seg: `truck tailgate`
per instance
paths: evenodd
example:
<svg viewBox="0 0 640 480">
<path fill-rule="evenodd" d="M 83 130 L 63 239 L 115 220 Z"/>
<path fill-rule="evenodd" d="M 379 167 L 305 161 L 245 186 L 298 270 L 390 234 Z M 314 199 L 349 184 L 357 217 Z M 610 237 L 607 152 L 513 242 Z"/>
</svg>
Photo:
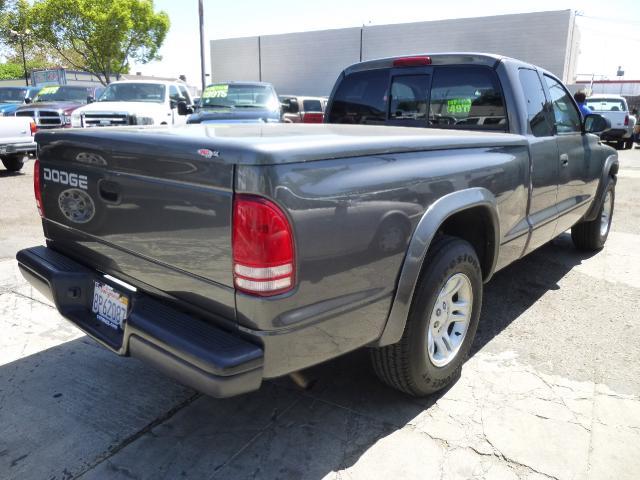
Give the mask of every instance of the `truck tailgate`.
<svg viewBox="0 0 640 480">
<path fill-rule="evenodd" d="M 38 136 L 41 184 L 45 234 L 50 246 L 89 266 L 138 285 L 143 284 L 228 318 L 233 312 L 233 282 L 231 268 L 231 216 L 234 167 L 197 144 L 176 140 L 170 146 L 141 141 L 134 135 L 115 144 L 102 135 L 69 131 L 52 137 L 47 134 Z"/>
<path fill-rule="evenodd" d="M 0 145 L 19 143 L 23 143 L 32 141 L 32 136 L 30 126 L 31 119 L 26 117 L 0 117 Z"/>
</svg>

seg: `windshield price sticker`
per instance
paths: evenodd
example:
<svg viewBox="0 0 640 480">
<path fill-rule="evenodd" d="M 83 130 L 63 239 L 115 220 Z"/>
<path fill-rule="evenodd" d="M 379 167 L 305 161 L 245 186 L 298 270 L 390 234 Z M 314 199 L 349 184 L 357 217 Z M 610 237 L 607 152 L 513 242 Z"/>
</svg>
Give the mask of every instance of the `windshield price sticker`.
<svg viewBox="0 0 640 480">
<path fill-rule="evenodd" d="M 59 88 L 59 86 L 46 86 L 39 91 L 38 95 L 42 95 L 53 94 L 57 92 Z"/>
<path fill-rule="evenodd" d="M 456 98 L 452 99 L 447 99 L 447 113 L 469 113 L 471 108 L 471 103 L 472 103 L 471 99 L 467 98 Z"/>
<path fill-rule="evenodd" d="M 202 98 L 226 98 L 228 93 L 229 85 L 213 85 L 206 88 L 202 95 Z"/>
</svg>

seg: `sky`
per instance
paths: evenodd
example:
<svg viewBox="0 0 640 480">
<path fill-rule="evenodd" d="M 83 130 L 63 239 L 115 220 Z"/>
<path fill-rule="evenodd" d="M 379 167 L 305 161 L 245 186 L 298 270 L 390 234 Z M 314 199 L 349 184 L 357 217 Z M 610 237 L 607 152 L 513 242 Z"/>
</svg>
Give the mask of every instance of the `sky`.
<svg viewBox="0 0 640 480">
<path fill-rule="evenodd" d="M 541 11 L 574 9 L 578 12 L 577 24 L 581 34 L 580 54 L 578 58 L 577 74 L 594 74 L 599 78 L 616 78 L 617 67 L 622 66 L 625 71 L 625 79 L 640 79 L 640 0 L 543 0 L 515 2 L 511 0 L 480 1 L 476 0 L 456 0 L 452 2 L 408 0 L 381 1 L 377 0 L 325 0 L 321 2 L 300 0 L 238 0 L 234 1 L 204 0 L 205 56 L 206 72 L 210 73 L 209 41 L 215 39 L 361 26 L 483 16 Z M 132 65 L 131 73 L 139 71 L 146 75 L 169 76 L 186 75 L 189 83 L 199 86 L 200 72 L 198 15 L 198 0 L 154 0 L 155 8 L 169 13 L 171 28 L 160 52 L 164 59 L 144 65 Z"/>
</svg>

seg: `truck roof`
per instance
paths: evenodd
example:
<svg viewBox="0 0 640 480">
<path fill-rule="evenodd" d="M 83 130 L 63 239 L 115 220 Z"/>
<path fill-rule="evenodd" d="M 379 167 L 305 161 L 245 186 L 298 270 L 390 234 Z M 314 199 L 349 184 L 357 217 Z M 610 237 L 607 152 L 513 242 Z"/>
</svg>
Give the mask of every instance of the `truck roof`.
<svg viewBox="0 0 640 480">
<path fill-rule="evenodd" d="M 464 64 L 476 64 L 490 66 L 492 67 L 505 58 L 510 58 L 501 55 L 485 53 L 471 52 L 447 52 L 443 53 L 431 53 L 415 54 L 390 57 L 365 61 L 354 64 L 348 67 L 344 71 L 345 75 L 358 71 L 382 68 L 388 68 L 393 66 L 395 61 L 400 59 L 429 58 L 429 65 Z"/>
<path fill-rule="evenodd" d="M 123 148 L 128 144 L 132 145 L 151 143 L 179 151 L 181 155 L 198 155 L 201 150 L 217 152 L 221 161 L 238 164 L 265 165 L 373 155 L 448 149 L 489 148 L 508 146 L 527 146 L 526 138 L 520 135 L 497 132 L 456 130 L 386 126 L 332 124 L 294 124 L 255 124 L 217 125 L 195 124 L 171 128 L 155 127 L 125 127 L 97 129 L 78 129 L 58 130 L 54 132 L 41 131 L 36 134 L 36 140 L 41 146 L 52 141 L 63 141 L 85 145 L 113 144 Z"/>
</svg>

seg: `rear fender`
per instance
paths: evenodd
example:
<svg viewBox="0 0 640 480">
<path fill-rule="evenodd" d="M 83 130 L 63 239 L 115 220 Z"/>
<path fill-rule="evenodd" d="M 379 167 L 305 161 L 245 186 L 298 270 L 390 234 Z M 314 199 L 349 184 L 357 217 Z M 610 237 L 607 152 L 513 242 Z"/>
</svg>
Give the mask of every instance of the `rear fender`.
<svg viewBox="0 0 640 480">
<path fill-rule="evenodd" d="M 477 187 L 454 192 L 440 198 L 429 207 L 420 220 L 413 234 L 400 272 L 395 296 L 385 328 L 376 345 L 381 346 L 389 345 L 397 342 L 401 339 L 410 310 L 416 286 L 420 276 L 426 254 L 436 234 L 443 223 L 451 216 L 467 209 L 480 206 L 486 208 L 490 213 L 494 234 L 493 244 L 494 250 L 491 268 L 485 274 L 485 280 L 491 277 L 497 261 L 500 235 L 500 231 L 495 196 L 485 188 Z"/>
</svg>

